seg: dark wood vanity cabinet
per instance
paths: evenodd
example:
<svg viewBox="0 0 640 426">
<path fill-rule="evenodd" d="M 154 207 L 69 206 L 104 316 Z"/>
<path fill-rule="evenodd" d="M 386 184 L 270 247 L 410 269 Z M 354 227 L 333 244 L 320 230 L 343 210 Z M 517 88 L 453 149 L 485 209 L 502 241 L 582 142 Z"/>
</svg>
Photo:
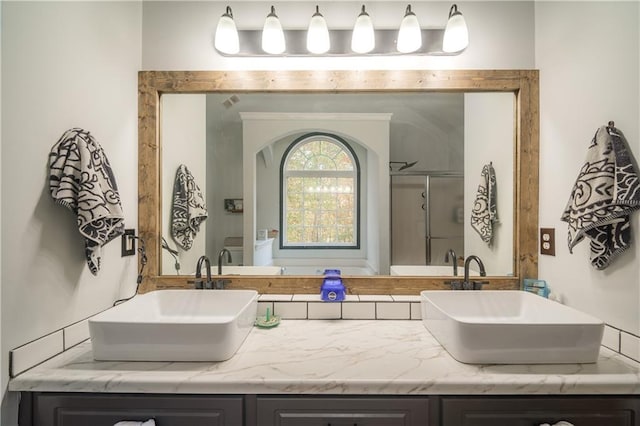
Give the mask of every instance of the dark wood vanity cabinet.
<svg viewBox="0 0 640 426">
<path fill-rule="evenodd" d="M 559 397 L 441 397 L 441 426 L 536 426 L 547 423 L 552 425 L 563 420 L 577 426 L 640 426 L 640 421 L 638 417 L 640 406 L 638 398 L 565 396 Z"/>
<path fill-rule="evenodd" d="M 256 412 L 257 426 L 425 426 L 429 425 L 429 397 L 336 397 L 308 396 L 306 397 L 257 397 Z"/>
<path fill-rule="evenodd" d="M 154 418 L 157 426 L 244 426 L 244 405 L 242 396 L 166 395 L 87 393 L 78 394 L 68 393 L 23 393 L 20 410 L 20 426 L 112 426 L 117 422 L 127 420 L 142 421 Z"/>
<path fill-rule="evenodd" d="M 19 426 L 113 426 L 117 421 L 128 420 L 141 421 L 154 417 L 157 426 L 538 426 L 545 423 L 553 425 L 563 419 L 576 426 L 640 426 L 640 398 L 633 396 L 394 396 L 290 395 L 175 395 L 153 394 L 59 393 L 22 392 Z"/>
</svg>

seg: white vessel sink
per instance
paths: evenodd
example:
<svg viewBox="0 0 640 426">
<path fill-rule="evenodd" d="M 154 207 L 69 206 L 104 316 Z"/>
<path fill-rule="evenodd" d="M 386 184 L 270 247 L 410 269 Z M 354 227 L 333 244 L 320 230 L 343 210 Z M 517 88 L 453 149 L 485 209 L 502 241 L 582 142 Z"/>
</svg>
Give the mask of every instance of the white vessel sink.
<svg viewBox="0 0 640 426">
<path fill-rule="evenodd" d="M 278 266 L 245 266 L 223 265 L 222 268 L 222 275 L 281 275 L 282 268 Z M 218 275 L 217 272 L 218 271 L 217 266 L 211 266 L 211 275 Z"/>
<path fill-rule="evenodd" d="M 395 276 L 453 276 L 453 267 L 450 265 L 390 265 L 390 275 Z M 458 266 L 458 277 L 464 277 L 464 267 Z M 469 276 L 479 276 L 479 271 L 469 270 Z"/>
<path fill-rule="evenodd" d="M 421 291 L 422 320 L 425 326 L 448 352 L 457 360 L 466 363 L 526 364 L 569 363 L 596 363 L 604 329 L 604 323 L 597 318 L 561 304 L 524 291 Z"/>
<path fill-rule="evenodd" d="M 250 332 L 256 318 L 258 293 L 253 290 L 160 290 L 136 296 L 130 300 L 107 310 L 89 319 L 89 326 L 94 359 L 99 360 L 140 361 L 223 361 L 233 356 Z"/>
</svg>

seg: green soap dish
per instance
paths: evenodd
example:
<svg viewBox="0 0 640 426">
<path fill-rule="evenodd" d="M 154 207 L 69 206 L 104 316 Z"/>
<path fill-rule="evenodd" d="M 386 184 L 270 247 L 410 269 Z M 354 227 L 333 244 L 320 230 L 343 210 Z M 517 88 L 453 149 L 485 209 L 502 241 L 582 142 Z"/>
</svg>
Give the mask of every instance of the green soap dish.
<svg viewBox="0 0 640 426">
<path fill-rule="evenodd" d="M 256 318 L 255 325 L 260 328 L 271 328 L 277 326 L 280 322 L 280 317 L 276 315 L 270 315 L 270 308 L 267 308 L 265 316 L 261 316 Z"/>
</svg>

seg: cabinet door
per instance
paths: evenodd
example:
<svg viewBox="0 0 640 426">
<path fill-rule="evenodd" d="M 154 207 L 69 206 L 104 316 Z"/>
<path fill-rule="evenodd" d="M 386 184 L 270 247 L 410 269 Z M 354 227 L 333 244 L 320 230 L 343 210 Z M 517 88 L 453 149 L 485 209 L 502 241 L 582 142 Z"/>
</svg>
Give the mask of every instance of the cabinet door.
<svg viewBox="0 0 640 426">
<path fill-rule="evenodd" d="M 42 393 L 34 395 L 34 426 L 111 426 L 120 421 L 126 420 L 141 421 L 154 418 L 157 426 L 243 426 L 243 397 L 223 397 L 164 395 L 83 394 Z"/>
<path fill-rule="evenodd" d="M 547 398 L 530 397 L 526 398 L 497 397 L 493 398 L 464 398 L 448 397 L 442 399 L 442 425 L 451 426 L 537 426 L 544 423 L 554 424 L 562 420 L 567 421 L 577 426 L 640 426 L 637 417 L 638 401 L 634 399 L 618 398 L 567 397 Z"/>
<path fill-rule="evenodd" d="M 260 397 L 257 402 L 257 426 L 428 426 L 428 398 L 357 398 L 347 397 L 343 398 L 329 397 Z"/>
</svg>

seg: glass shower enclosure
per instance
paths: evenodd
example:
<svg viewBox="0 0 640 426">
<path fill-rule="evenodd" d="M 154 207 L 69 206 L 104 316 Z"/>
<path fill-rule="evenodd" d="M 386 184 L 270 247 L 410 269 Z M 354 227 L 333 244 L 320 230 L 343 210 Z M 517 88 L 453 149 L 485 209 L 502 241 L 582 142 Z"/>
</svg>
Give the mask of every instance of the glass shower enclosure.
<svg viewBox="0 0 640 426">
<path fill-rule="evenodd" d="M 445 265 L 444 259 L 448 249 L 453 249 L 458 257 L 464 256 L 464 181 L 462 173 L 452 172 L 391 172 L 391 265 Z"/>
</svg>

